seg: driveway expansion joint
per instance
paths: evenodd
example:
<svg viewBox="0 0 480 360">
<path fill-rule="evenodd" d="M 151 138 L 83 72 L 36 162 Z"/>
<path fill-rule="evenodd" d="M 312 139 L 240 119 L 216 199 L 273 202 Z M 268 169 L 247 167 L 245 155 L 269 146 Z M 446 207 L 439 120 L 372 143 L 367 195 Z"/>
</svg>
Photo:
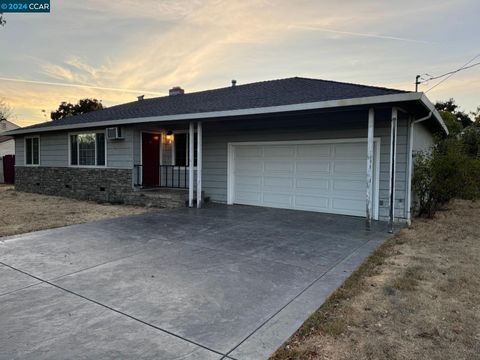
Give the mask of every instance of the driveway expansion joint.
<svg viewBox="0 0 480 360">
<path fill-rule="evenodd" d="M 313 286 L 326 275 L 336 267 L 346 260 L 351 257 L 355 254 L 361 249 L 374 240 L 370 240 L 363 243 L 357 247 L 350 253 L 343 257 L 339 259 L 330 267 L 318 277 L 309 284 L 300 292 L 273 314 L 269 317 L 252 332 L 247 336 L 239 343 L 226 354 L 228 356 L 232 353 L 250 338 L 271 320 L 292 303 Z"/>
<path fill-rule="evenodd" d="M 138 322 L 144 325 L 148 326 L 184 341 L 199 347 L 216 354 L 222 356 L 222 359 L 226 357 L 229 359 L 233 359 L 226 354 L 208 347 L 167 330 L 152 324 L 116 309 L 92 299 L 58 285 L 47 280 L 42 279 L 34 275 L 19 269 L 7 264 L 0 261 L 0 264 L 5 266 L 11 269 L 19 272 L 23 274 L 31 277 L 41 282 L 41 283 L 33 285 L 38 285 L 42 283 L 49 285 L 63 291 L 87 301 L 90 302 L 133 320 Z"/>
</svg>

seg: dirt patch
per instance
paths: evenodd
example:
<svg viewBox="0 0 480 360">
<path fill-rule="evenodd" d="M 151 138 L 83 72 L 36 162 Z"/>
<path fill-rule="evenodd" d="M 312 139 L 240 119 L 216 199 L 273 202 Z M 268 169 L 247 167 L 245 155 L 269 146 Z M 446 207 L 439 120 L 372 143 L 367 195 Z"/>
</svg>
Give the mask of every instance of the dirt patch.
<svg viewBox="0 0 480 360">
<path fill-rule="evenodd" d="M 58 227 L 123 216 L 147 212 L 147 208 L 119 205 L 99 204 L 94 202 L 80 201 L 61 197 L 51 196 L 21 192 L 16 192 L 12 186 L 4 185 L 0 185 L 0 237 L 45 229 Z"/>
<path fill-rule="evenodd" d="M 464 201 L 455 201 L 442 211 L 433 220 L 417 219 L 409 229 L 404 229 L 380 248 L 328 300 L 270 360 L 320 359 L 480 359 L 480 204 Z"/>
</svg>

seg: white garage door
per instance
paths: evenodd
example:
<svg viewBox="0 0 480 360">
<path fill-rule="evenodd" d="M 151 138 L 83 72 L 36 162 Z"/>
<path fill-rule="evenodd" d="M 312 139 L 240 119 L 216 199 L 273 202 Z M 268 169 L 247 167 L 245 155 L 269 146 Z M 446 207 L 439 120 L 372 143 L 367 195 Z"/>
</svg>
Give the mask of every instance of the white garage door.
<svg viewBox="0 0 480 360">
<path fill-rule="evenodd" d="M 233 203 L 251 205 L 305 210 L 352 215 L 365 216 L 366 199 L 366 171 L 367 143 L 363 142 L 333 142 L 273 144 L 251 145 L 234 145 L 232 157 L 232 190 Z"/>
</svg>

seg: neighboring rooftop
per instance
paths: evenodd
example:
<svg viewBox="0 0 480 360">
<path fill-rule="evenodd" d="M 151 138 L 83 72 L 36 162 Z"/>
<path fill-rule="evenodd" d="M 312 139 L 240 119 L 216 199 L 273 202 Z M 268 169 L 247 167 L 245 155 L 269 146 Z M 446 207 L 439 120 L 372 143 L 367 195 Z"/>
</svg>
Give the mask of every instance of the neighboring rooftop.
<svg viewBox="0 0 480 360">
<path fill-rule="evenodd" d="M 148 99 L 141 99 L 129 103 L 113 106 L 108 108 L 49 122 L 33 125 L 24 129 L 32 129 L 55 126 L 81 124 L 124 119 L 171 115 L 187 114 L 246 109 L 327 101 L 406 93 L 406 91 L 363 85 L 297 77 L 259 82 L 191 93 L 179 94 L 177 90 L 173 95 Z"/>
</svg>

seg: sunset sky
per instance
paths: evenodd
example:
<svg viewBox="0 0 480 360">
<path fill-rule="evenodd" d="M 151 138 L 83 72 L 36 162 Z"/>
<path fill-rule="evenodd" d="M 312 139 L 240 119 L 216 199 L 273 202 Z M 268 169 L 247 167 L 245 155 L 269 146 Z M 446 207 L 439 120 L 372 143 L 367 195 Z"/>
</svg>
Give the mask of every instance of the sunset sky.
<svg viewBox="0 0 480 360">
<path fill-rule="evenodd" d="M 480 53 L 480 2 L 476 0 L 369 0 L 314 0 L 310 1 L 258 0 L 254 1 L 184 0 L 51 0 L 52 13 L 48 14 L 4 14 L 8 23 L 0 31 L 0 95 L 14 110 L 16 123 L 21 126 L 46 121 L 42 109 L 48 114 L 62 101 L 76 102 L 80 98 L 93 97 L 101 100 L 107 106 L 135 100 L 137 95 L 145 94 L 149 97 L 165 95 L 172 86 L 181 85 L 187 92 L 229 86 L 231 79 L 236 79 L 239 84 L 270 79 L 301 76 L 414 90 L 415 74 L 437 75 L 456 69 Z M 433 101 L 454 97 L 463 110 L 472 111 L 480 104 L 480 66 L 459 73 L 426 94 Z M 435 80 L 419 88 L 424 91 L 436 84 Z"/>
</svg>

